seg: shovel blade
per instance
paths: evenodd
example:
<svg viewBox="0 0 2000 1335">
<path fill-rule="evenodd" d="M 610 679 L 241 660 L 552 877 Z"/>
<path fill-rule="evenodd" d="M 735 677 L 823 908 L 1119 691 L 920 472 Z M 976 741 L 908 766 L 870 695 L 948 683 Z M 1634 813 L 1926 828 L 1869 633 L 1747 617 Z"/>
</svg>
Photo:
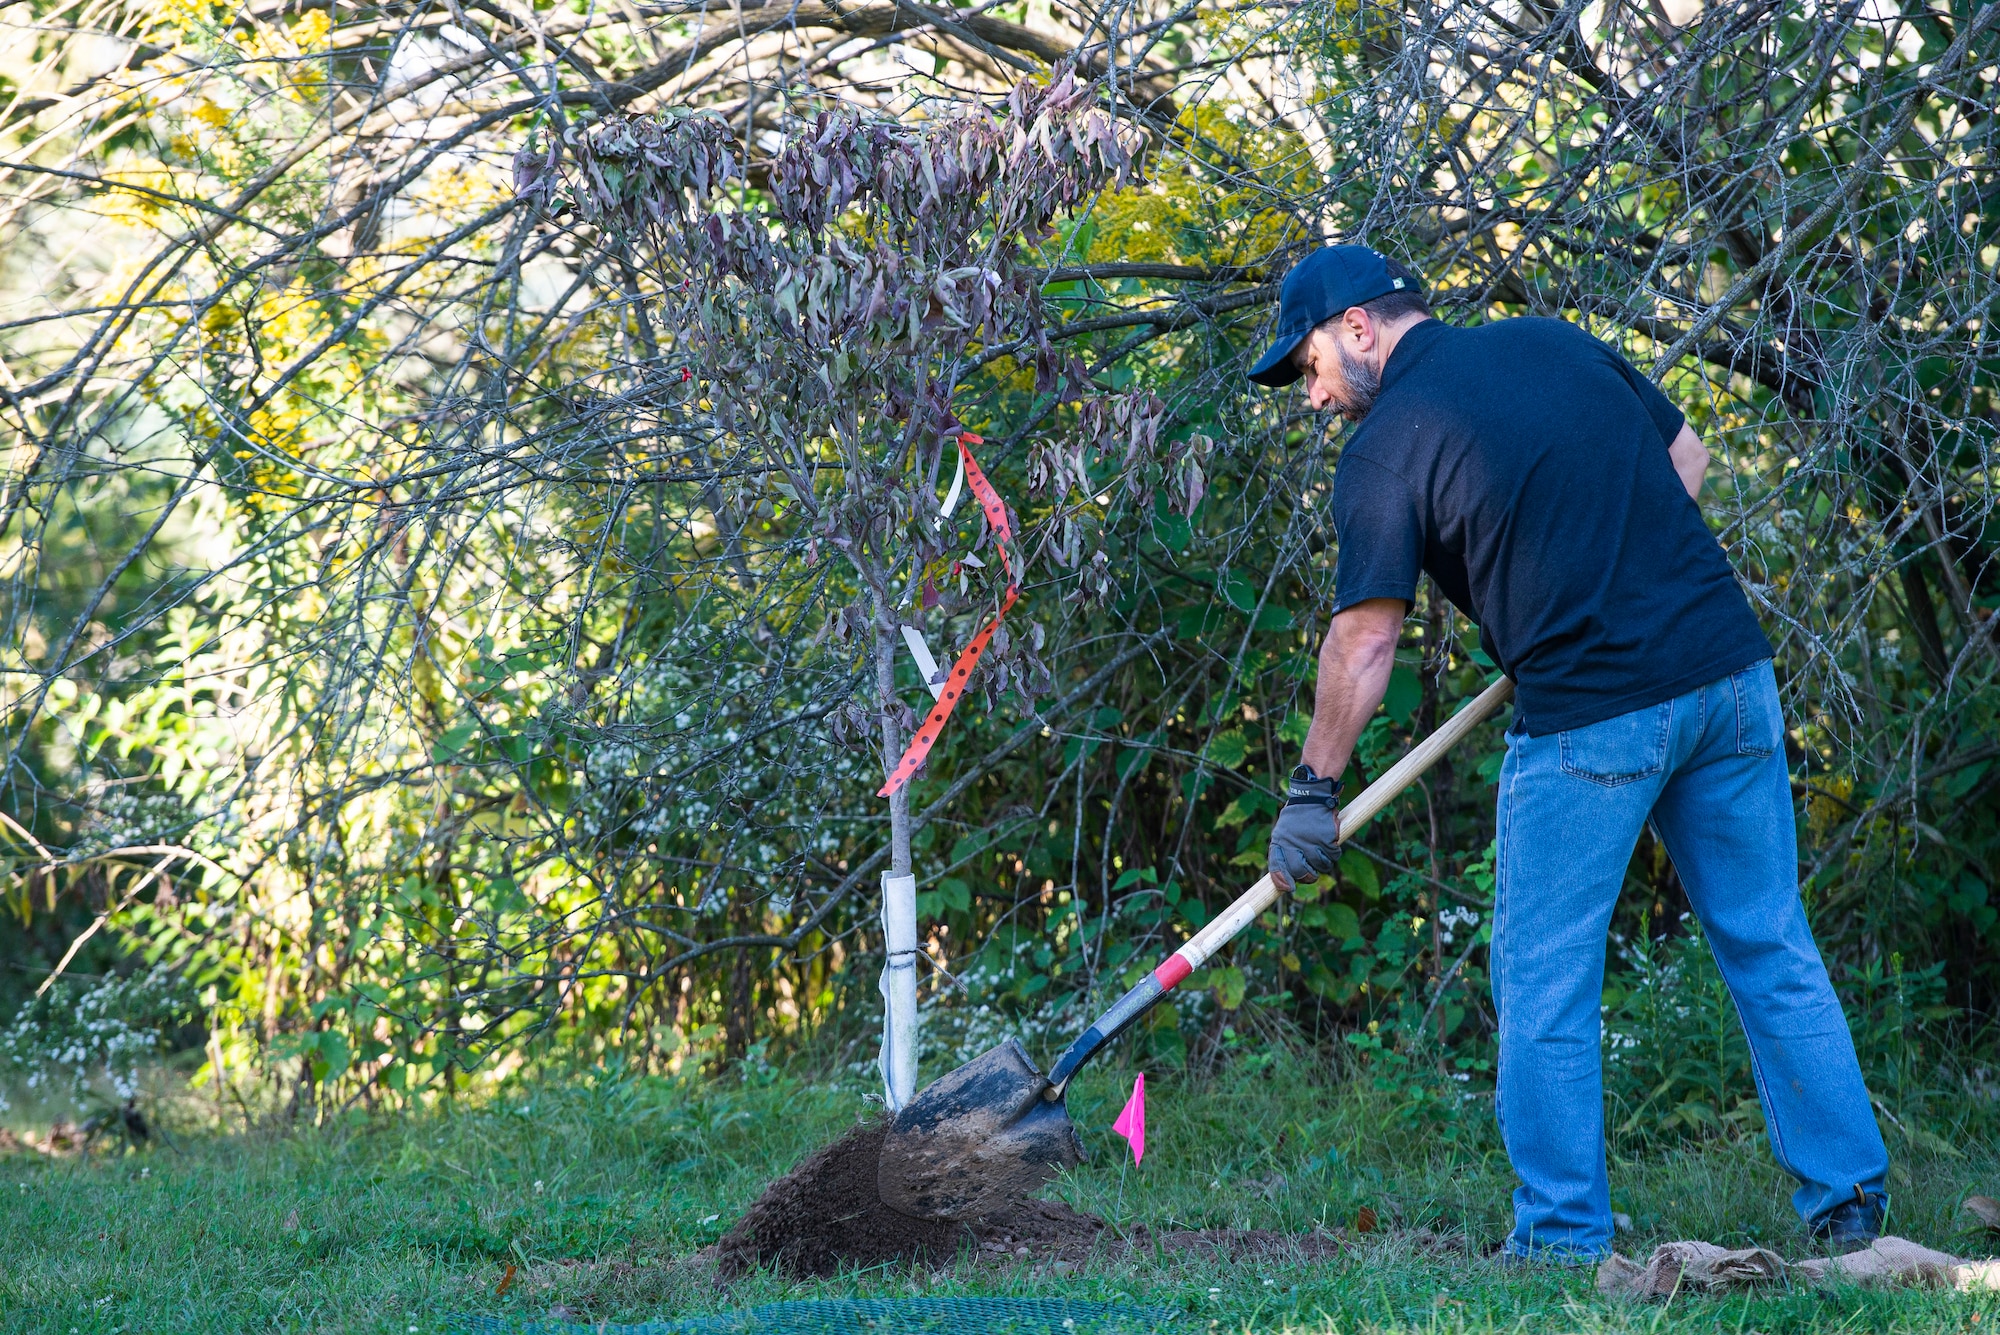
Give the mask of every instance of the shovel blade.
<svg viewBox="0 0 2000 1335">
<path fill-rule="evenodd" d="M 1067 1168 L 1083 1162 L 1083 1152 L 1061 1097 L 1046 1098 L 1050 1085 L 1017 1040 L 1011 1038 L 926 1087 L 892 1119 L 880 1156 L 877 1185 L 884 1203 L 905 1214 L 926 1218 L 971 1219 L 989 1215 L 1010 1202 L 1025 1198 Z"/>
</svg>

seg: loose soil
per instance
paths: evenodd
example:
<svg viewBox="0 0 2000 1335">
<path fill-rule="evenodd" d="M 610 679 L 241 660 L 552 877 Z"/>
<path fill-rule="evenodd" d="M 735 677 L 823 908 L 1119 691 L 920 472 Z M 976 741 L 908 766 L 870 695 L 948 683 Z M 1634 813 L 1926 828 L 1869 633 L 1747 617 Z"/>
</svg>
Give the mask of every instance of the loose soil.
<svg viewBox="0 0 2000 1335">
<path fill-rule="evenodd" d="M 1078 1212 L 1059 1201 L 1032 1199 L 1016 1202 L 997 1215 L 969 1222 L 916 1219 L 890 1208 L 879 1196 L 875 1178 L 886 1125 L 878 1121 L 861 1124 L 772 1183 L 716 1245 L 713 1254 L 721 1276 L 732 1279 L 758 1266 L 769 1266 L 803 1278 L 896 1262 L 948 1263 L 962 1255 L 987 1263 L 1049 1265 L 1068 1271 L 1091 1259 L 1179 1253 L 1234 1260 L 1278 1254 L 1311 1259 L 1340 1254 L 1343 1242 L 1331 1232 L 1295 1235 L 1258 1230 L 1170 1230 L 1156 1233 L 1141 1226 L 1119 1234 L 1097 1217 Z"/>
<path fill-rule="evenodd" d="M 859 1125 L 772 1183 L 716 1245 L 717 1268 L 724 1277 L 735 1277 L 762 1263 L 801 1276 L 831 1275 L 848 1268 L 864 1268 L 895 1260 L 946 1261 L 971 1240 L 968 1226 L 960 1222 L 917 1219 L 894 1210 L 881 1201 L 875 1178 L 887 1123 L 875 1121 Z"/>
</svg>

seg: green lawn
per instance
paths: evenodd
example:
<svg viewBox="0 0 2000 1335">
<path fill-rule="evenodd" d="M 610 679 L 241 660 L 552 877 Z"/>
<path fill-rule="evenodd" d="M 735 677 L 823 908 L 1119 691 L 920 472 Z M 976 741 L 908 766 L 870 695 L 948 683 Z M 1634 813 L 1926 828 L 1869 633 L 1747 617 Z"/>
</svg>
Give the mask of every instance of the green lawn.
<svg viewBox="0 0 2000 1335">
<path fill-rule="evenodd" d="M 1408 1230 L 1466 1234 L 1477 1247 L 1502 1235 L 1512 1180 L 1477 1111 L 1458 1149 L 1424 1129 L 1395 1128 L 1382 1095 L 1283 1059 L 1202 1082 L 1149 1075 L 1149 1157 L 1137 1171 L 1107 1128 L 1131 1079 L 1114 1067 L 1085 1080 L 1070 1099 L 1095 1161 L 1055 1188 L 1072 1203 L 1125 1225 L 1306 1228 L 1346 1226 L 1365 1205 L 1385 1224 L 1337 1261 L 1226 1264 L 1144 1256 L 1056 1277 L 1019 1267 L 882 1270 L 806 1285 L 764 1274 L 726 1290 L 688 1256 L 717 1237 L 768 1179 L 856 1116 L 858 1098 L 781 1073 L 705 1087 L 665 1081 L 588 1079 L 542 1085 L 478 1110 L 347 1124 L 286 1134 L 177 1136 L 173 1147 L 59 1160 L 23 1153 L 0 1159 L 0 1329 L 9 1332 L 439 1332 L 460 1315 L 546 1317 L 557 1306 L 596 1321 L 660 1320 L 791 1298 L 850 1296 L 1052 1295 L 1170 1307 L 1192 1315 L 1186 1330 L 1421 1331 L 1972 1331 L 2000 1318 L 2000 1298 L 1848 1288 L 1634 1306 L 1600 1300 L 1588 1272 L 1501 1273 L 1484 1261 L 1427 1250 Z M 1614 1194 L 1636 1229 L 1623 1248 L 1635 1257 L 1674 1236 L 1763 1243 L 1795 1257 L 1804 1253 L 1780 1178 L 1759 1141 L 1671 1152 L 1613 1166 Z M 1962 1195 L 2000 1185 L 1992 1147 L 1973 1146 L 1964 1158 L 1902 1160 L 1893 1231 L 1962 1254 L 1987 1252 L 1985 1241 L 1957 1231 Z M 509 1262 L 520 1268 L 508 1293 L 496 1293 Z"/>
</svg>

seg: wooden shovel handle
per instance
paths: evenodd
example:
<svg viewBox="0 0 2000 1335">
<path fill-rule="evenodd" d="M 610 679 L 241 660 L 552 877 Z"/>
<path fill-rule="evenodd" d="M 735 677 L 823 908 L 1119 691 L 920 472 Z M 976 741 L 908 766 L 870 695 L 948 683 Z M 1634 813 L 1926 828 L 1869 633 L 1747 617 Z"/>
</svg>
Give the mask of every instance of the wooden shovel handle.
<svg viewBox="0 0 2000 1335">
<path fill-rule="evenodd" d="M 1350 803 L 1340 808 L 1340 830 L 1343 843 L 1385 807 L 1478 725 L 1486 721 L 1513 697 L 1515 687 L 1512 679 L 1502 676 L 1459 710 L 1432 734 L 1422 740 Z"/>
<path fill-rule="evenodd" d="M 1059 1097 L 1069 1078 L 1087 1060 L 1277 901 L 1289 887 L 1268 872 L 1101 1016 L 1054 1064 L 1045 1098 Z M 1340 812 L 1340 831 L 1344 843 L 1472 730 L 1496 713 L 1513 695 L 1515 683 L 1503 676 L 1458 710 L 1445 724 L 1419 743 Z"/>
</svg>

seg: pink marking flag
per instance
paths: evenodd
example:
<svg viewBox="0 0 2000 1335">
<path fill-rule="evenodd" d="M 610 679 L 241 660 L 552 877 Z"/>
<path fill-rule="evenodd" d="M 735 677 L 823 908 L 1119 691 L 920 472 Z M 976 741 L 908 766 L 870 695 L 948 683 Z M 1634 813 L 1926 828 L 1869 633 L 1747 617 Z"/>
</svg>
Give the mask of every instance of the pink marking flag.
<svg viewBox="0 0 2000 1335">
<path fill-rule="evenodd" d="M 1144 1077 L 1142 1073 L 1137 1076 L 1132 1094 L 1113 1126 L 1113 1131 L 1129 1140 L 1135 1164 L 1142 1160 L 1145 1147 L 1145 1100 Z"/>
</svg>

